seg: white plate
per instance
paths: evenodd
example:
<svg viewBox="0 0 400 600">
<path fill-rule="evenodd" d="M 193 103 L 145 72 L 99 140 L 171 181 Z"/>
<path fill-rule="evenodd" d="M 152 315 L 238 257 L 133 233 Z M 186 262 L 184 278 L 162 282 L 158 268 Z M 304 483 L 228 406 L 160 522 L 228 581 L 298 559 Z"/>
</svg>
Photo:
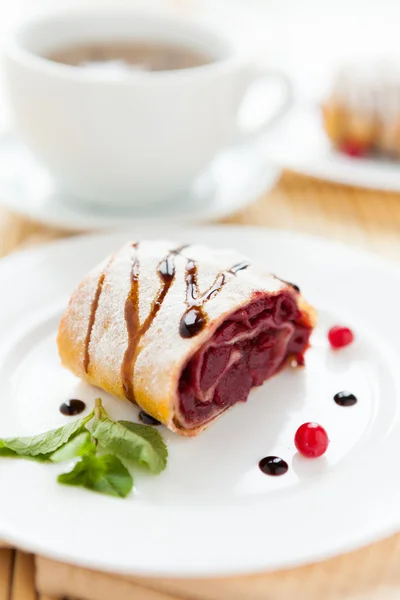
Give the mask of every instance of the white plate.
<svg viewBox="0 0 400 600">
<path fill-rule="evenodd" d="M 208 169 L 196 178 L 191 189 L 173 202 L 164 202 L 127 209 L 107 209 L 83 202 L 60 191 L 54 181 L 19 140 L 11 134 L 0 136 L 0 204 L 18 213 L 48 225 L 70 230 L 88 231 L 93 230 L 112 230 L 152 223 L 156 220 L 160 222 L 173 224 L 203 223 L 222 218 L 246 206 L 274 186 L 280 171 L 267 163 L 260 152 L 257 143 L 232 148 L 219 155 L 211 164 Z"/>
<path fill-rule="evenodd" d="M 64 561 L 117 572 L 172 576 L 205 576 L 233 574 L 298 565 L 350 550 L 398 531 L 400 520 L 400 479 L 397 474 L 400 451 L 399 388 L 399 330 L 398 309 L 400 270 L 376 258 L 348 247 L 291 233 L 249 228 L 221 228 L 170 230 L 161 232 L 180 241 L 198 241 L 221 247 L 233 247 L 264 263 L 267 269 L 301 285 L 307 299 L 318 307 L 320 320 L 304 370 L 287 370 L 253 392 L 247 403 L 236 407 L 196 439 L 181 438 L 161 428 L 171 453 L 167 470 L 158 477 L 135 474 L 136 491 L 124 501 L 56 484 L 56 476 L 66 465 L 44 465 L 21 460 L 0 459 L 0 536 L 21 547 Z M 0 436 L 40 432 L 69 421 L 58 410 L 60 403 L 71 397 L 83 398 L 90 405 L 100 391 L 82 383 L 60 367 L 55 344 L 56 327 L 70 293 L 87 269 L 128 238 L 159 237 L 159 230 L 140 228 L 125 234 L 83 237 L 60 242 L 6 259 L 0 267 Z M 313 419 L 326 427 L 332 442 L 325 456 L 317 460 L 302 459 L 295 451 L 293 440 L 298 425 Z M 353 345 L 337 353 L 329 349 L 325 333 L 332 324 L 345 322 L 354 328 L 357 338 Z M 256 464 L 265 455 L 280 455 L 291 465 L 286 475 L 276 478 L 263 475 Z M 135 419 L 138 410 L 101 392 L 106 407 L 113 417 Z M 358 396 L 358 403 L 352 408 L 338 407 L 332 395 L 347 388 Z"/>
<path fill-rule="evenodd" d="M 369 158 L 352 158 L 338 152 L 333 148 L 323 130 L 320 111 L 316 108 L 296 108 L 270 133 L 264 144 L 265 158 L 280 168 L 286 168 L 306 175 L 339 183 L 362 187 L 396 192 L 400 192 L 400 162 L 384 158 L 373 157 Z"/>
</svg>

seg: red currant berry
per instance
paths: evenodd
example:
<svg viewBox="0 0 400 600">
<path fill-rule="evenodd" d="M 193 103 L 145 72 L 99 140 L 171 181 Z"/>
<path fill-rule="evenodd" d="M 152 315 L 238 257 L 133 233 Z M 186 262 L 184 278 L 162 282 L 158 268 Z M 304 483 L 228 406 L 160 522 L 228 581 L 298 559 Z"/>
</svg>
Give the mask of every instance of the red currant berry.
<svg viewBox="0 0 400 600">
<path fill-rule="evenodd" d="M 347 141 L 342 143 L 340 150 L 347 155 L 354 158 L 359 158 L 364 157 L 367 153 L 367 148 L 363 145 L 356 141 L 352 140 Z"/>
<path fill-rule="evenodd" d="M 327 433 L 323 427 L 318 424 L 313 422 L 305 423 L 299 427 L 295 435 L 295 445 L 299 453 L 308 458 L 316 458 L 322 456 L 327 450 L 329 443 L 329 439 Z"/>
<path fill-rule="evenodd" d="M 354 339 L 354 335 L 352 331 L 348 327 L 338 326 L 333 326 L 328 333 L 328 337 L 330 344 L 332 348 L 337 349 L 342 348 L 352 343 Z"/>
</svg>

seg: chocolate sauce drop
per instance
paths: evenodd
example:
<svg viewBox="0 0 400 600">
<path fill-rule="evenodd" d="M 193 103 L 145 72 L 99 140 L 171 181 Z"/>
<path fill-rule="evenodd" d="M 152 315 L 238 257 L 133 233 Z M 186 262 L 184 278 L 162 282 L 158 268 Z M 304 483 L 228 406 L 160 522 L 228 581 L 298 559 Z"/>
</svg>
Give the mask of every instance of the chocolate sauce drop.
<svg viewBox="0 0 400 600">
<path fill-rule="evenodd" d="M 142 410 L 139 414 L 139 418 L 143 423 L 147 425 L 156 426 L 161 425 L 161 422 L 156 419 Z"/>
<path fill-rule="evenodd" d="M 182 338 L 190 338 L 196 335 L 205 327 L 206 323 L 206 319 L 202 310 L 201 307 L 193 307 L 188 310 L 182 317 L 180 323 L 179 332 Z"/>
<path fill-rule="evenodd" d="M 338 405 L 347 407 L 348 406 L 352 406 L 357 403 L 357 399 L 355 395 L 347 391 L 341 391 L 334 395 L 334 400 Z"/>
<path fill-rule="evenodd" d="M 285 474 L 288 470 L 288 464 L 282 459 L 278 457 L 274 456 L 268 456 L 260 460 L 259 465 L 260 470 L 265 474 L 273 476 L 279 476 Z"/>
<path fill-rule="evenodd" d="M 78 399 L 70 399 L 61 404 L 59 409 L 62 414 L 66 416 L 75 416 L 83 412 L 86 408 L 86 404 L 82 401 Z"/>
</svg>

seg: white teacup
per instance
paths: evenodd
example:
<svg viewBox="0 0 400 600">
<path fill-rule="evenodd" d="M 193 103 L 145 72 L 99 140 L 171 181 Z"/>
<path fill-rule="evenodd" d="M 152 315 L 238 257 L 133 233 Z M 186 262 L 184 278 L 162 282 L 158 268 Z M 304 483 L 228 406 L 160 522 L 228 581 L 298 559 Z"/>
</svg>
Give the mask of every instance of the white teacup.
<svg viewBox="0 0 400 600">
<path fill-rule="evenodd" d="M 238 112 L 249 86 L 258 78 L 266 76 L 239 54 L 228 40 L 206 28 L 177 18 L 110 9 L 102 11 L 88 9 L 82 11 L 43 16 L 24 24 L 14 33 L 5 49 L 6 73 L 16 126 L 28 146 L 57 180 L 62 189 L 79 198 L 110 206 L 126 206 L 171 199 L 189 187 L 191 182 L 226 145 L 244 139 L 249 134 L 238 129 Z M 54 62 L 44 57 L 51 51 L 77 44 L 104 41 L 114 42 L 119 40 L 171 43 L 212 55 L 212 63 L 180 70 L 115 72 L 88 69 Z M 267 126 L 265 121 L 258 131 Z"/>
</svg>

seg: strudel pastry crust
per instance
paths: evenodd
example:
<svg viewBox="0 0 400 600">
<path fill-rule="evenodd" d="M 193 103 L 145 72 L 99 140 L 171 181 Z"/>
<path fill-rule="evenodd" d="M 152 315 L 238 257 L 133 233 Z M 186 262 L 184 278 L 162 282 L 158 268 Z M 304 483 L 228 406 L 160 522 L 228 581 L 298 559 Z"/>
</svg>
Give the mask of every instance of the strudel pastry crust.
<svg viewBox="0 0 400 600">
<path fill-rule="evenodd" d="M 234 251 L 215 250 L 199 245 L 184 246 L 170 241 L 145 241 L 128 243 L 90 272 L 72 295 L 59 327 L 58 345 L 62 363 L 76 375 L 118 397 L 133 402 L 173 431 L 186 435 L 195 435 L 236 402 L 246 400 L 251 387 L 259 385 L 290 361 L 295 360 L 301 365 L 315 321 L 315 311 L 307 304 L 296 287 L 277 278 Z"/>
</svg>

